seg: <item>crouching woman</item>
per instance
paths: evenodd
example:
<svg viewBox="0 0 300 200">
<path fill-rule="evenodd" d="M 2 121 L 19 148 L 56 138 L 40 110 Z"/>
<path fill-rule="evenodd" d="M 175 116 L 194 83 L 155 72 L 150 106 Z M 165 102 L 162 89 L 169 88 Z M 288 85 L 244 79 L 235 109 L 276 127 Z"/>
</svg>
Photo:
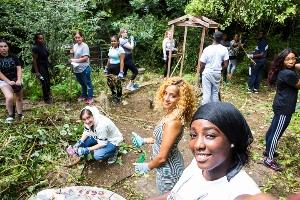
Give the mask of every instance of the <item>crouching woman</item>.
<svg viewBox="0 0 300 200">
<path fill-rule="evenodd" d="M 100 113 L 98 109 L 94 106 L 87 106 L 80 112 L 80 118 L 84 124 L 84 131 L 80 139 L 74 146 L 67 149 L 67 152 L 72 155 L 74 153 L 79 156 L 88 155 L 86 154 L 92 153 L 94 160 L 104 160 L 108 159 L 108 163 L 110 164 L 115 162 L 117 157 L 117 153 L 118 147 L 123 140 L 123 137 L 121 133 L 114 123 L 108 118 Z"/>
</svg>

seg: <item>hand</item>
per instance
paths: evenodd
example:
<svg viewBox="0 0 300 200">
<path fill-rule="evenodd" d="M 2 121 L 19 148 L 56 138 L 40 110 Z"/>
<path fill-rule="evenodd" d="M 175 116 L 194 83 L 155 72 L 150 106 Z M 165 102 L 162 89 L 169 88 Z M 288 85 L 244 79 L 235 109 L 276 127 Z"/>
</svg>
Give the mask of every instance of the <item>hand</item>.
<svg viewBox="0 0 300 200">
<path fill-rule="evenodd" d="M 15 83 L 16 85 L 21 86 L 22 83 L 21 80 L 17 80 Z"/>
<path fill-rule="evenodd" d="M 247 54 L 248 59 L 249 58 L 253 58 L 253 54 Z"/>
<path fill-rule="evenodd" d="M 136 133 L 134 132 L 132 132 L 132 142 L 133 146 L 138 147 L 136 148 L 140 148 L 144 143 L 144 139 Z"/>
<path fill-rule="evenodd" d="M 150 170 L 148 166 L 148 163 L 134 163 L 135 167 L 135 172 L 139 174 L 144 174 L 149 172 Z"/>
<path fill-rule="evenodd" d="M 77 155 L 79 156 L 86 155 L 90 153 L 90 150 L 87 148 L 83 147 L 79 147 L 77 150 Z"/>
<path fill-rule="evenodd" d="M 123 79 L 124 79 L 124 72 L 120 71 L 118 75 L 118 78 Z"/>
<path fill-rule="evenodd" d="M 132 36 L 130 36 L 130 40 L 132 40 L 133 42 L 134 38 L 133 36 Z"/>
<path fill-rule="evenodd" d="M 78 148 L 84 144 L 85 143 L 81 140 L 80 140 L 78 141 L 77 142 L 75 145 L 73 145 L 74 148 Z"/>
<path fill-rule="evenodd" d="M 69 155 L 72 156 L 76 154 L 76 148 L 69 146 L 66 150 Z"/>
<path fill-rule="evenodd" d="M 167 60 L 167 56 L 165 54 L 163 57 L 164 62 L 165 61 Z"/>
</svg>

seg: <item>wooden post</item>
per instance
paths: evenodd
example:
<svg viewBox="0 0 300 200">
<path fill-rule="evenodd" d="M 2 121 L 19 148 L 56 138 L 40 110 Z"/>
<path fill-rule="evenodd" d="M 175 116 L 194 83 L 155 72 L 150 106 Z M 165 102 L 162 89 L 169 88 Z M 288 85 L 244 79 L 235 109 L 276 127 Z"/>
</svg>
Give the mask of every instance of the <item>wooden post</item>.
<svg viewBox="0 0 300 200">
<path fill-rule="evenodd" d="M 185 26 L 184 38 L 183 47 L 182 57 L 180 71 L 180 78 L 182 76 L 183 66 L 184 66 L 185 54 L 186 39 L 187 35 L 187 26 Z"/>
<path fill-rule="evenodd" d="M 169 52 L 168 66 L 167 77 L 171 76 L 170 75 L 171 64 L 172 54 L 172 45 L 171 48 Z M 173 41 L 174 29 L 174 23 L 171 27 L 171 30 L 170 30 L 172 34 L 171 39 L 171 41 Z"/>
<path fill-rule="evenodd" d="M 197 75 L 198 79 L 200 75 L 200 60 L 204 45 L 205 34 L 207 30 L 207 28 L 205 27 L 203 27 L 201 37 L 200 47 L 198 59 L 197 70 Z"/>
</svg>

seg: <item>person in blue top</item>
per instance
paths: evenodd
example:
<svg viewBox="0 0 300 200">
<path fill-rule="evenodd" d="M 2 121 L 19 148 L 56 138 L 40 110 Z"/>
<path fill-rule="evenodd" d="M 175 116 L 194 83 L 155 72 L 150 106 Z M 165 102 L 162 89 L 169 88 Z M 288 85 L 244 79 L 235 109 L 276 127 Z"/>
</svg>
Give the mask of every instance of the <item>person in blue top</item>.
<svg viewBox="0 0 300 200">
<path fill-rule="evenodd" d="M 124 78 L 123 73 L 124 65 L 125 53 L 124 49 L 120 46 L 119 45 L 119 40 L 118 36 L 115 35 L 111 37 L 111 46 L 109 50 L 108 56 L 109 58 L 107 64 L 105 68 L 105 72 L 107 76 L 107 83 L 112 93 L 113 102 L 115 103 L 119 103 L 121 102 L 122 92 L 122 88 L 121 79 Z M 111 75 L 116 75 L 114 76 Z"/>
<path fill-rule="evenodd" d="M 274 77 L 268 77 L 268 80 L 272 80 L 276 76 L 276 85 L 277 87 L 275 97 L 273 103 L 273 108 L 274 116 L 272 120 L 271 125 L 268 130 L 265 137 L 266 143 L 266 147 L 264 153 L 264 165 L 276 171 L 281 171 L 282 169 L 276 161 L 275 162 L 277 144 L 284 131 L 285 131 L 289 124 L 293 113 L 295 112 L 295 107 L 297 100 L 298 95 L 298 91 L 300 88 L 300 81 L 299 77 L 296 72 L 296 70 L 300 70 L 300 66 L 295 67 L 297 55 L 295 51 L 291 49 L 285 49 L 273 60 L 272 64 L 271 73 L 268 75 Z"/>
<path fill-rule="evenodd" d="M 255 62 L 255 64 L 251 63 L 249 71 L 248 90 L 248 92 L 257 93 L 258 93 L 260 82 L 260 73 L 266 63 L 266 58 L 268 47 L 267 41 L 266 41 L 264 32 L 261 31 L 260 33 L 259 31 L 257 45 L 254 52 L 251 54 L 247 54 L 247 57 L 253 59 Z"/>
</svg>

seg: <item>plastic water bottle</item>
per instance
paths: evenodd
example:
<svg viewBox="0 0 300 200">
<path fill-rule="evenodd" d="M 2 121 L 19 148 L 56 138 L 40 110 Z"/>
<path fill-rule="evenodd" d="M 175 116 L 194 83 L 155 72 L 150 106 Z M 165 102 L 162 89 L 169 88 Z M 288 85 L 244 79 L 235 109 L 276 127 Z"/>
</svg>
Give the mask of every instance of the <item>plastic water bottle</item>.
<svg viewBox="0 0 300 200">
<path fill-rule="evenodd" d="M 44 81 L 44 77 L 42 76 L 41 76 L 38 78 L 42 81 Z"/>
</svg>

